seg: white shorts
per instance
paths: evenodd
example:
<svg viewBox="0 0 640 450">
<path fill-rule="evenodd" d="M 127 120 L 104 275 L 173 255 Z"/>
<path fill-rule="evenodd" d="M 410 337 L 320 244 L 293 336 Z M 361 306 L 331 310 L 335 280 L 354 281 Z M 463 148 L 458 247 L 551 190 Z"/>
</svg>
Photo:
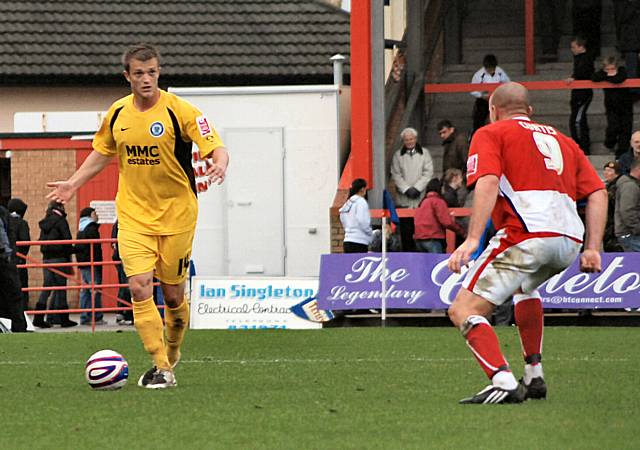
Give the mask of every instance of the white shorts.
<svg viewBox="0 0 640 450">
<path fill-rule="evenodd" d="M 466 275 L 462 285 L 466 289 L 496 305 L 500 305 L 521 289 L 524 294 L 531 293 L 541 284 L 573 263 L 580 251 L 581 243 L 565 236 L 537 237 L 529 237 L 525 234 L 511 236 L 504 230 L 500 230 L 490 241 L 483 253 L 476 259 Z"/>
</svg>

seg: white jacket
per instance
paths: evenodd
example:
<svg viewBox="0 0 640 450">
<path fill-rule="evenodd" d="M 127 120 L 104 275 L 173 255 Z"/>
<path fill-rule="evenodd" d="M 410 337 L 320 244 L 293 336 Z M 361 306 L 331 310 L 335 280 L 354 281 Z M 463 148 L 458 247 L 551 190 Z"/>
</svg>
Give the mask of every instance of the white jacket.
<svg viewBox="0 0 640 450">
<path fill-rule="evenodd" d="M 356 195 L 352 195 L 340 209 L 340 220 L 345 231 L 344 241 L 349 242 L 367 245 L 371 244 L 372 234 L 371 220 L 368 203 L 362 196 Z"/>
<path fill-rule="evenodd" d="M 396 207 L 413 208 L 417 208 L 425 192 L 426 186 L 433 177 L 434 173 L 432 158 L 428 149 L 417 144 L 416 150 L 413 154 L 405 149 L 404 147 L 396 151 L 393 156 L 390 171 L 392 179 L 396 186 L 396 194 L 395 199 Z M 416 188 L 422 194 L 417 198 L 413 200 L 408 197 L 403 193 L 410 187 Z"/>
</svg>

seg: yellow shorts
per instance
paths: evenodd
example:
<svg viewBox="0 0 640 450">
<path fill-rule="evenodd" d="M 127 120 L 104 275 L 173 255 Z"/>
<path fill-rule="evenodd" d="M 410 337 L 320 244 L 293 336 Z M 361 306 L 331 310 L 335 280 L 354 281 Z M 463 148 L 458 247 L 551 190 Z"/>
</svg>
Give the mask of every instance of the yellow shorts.
<svg viewBox="0 0 640 450">
<path fill-rule="evenodd" d="M 189 264 L 195 229 L 182 233 L 173 235 L 150 235 L 122 229 L 118 230 L 118 241 L 119 251 L 125 272 L 128 277 L 155 271 L 155 277 L 167 284 L 179 284 L 186 279 L 189 273 Z"/>
</svg>

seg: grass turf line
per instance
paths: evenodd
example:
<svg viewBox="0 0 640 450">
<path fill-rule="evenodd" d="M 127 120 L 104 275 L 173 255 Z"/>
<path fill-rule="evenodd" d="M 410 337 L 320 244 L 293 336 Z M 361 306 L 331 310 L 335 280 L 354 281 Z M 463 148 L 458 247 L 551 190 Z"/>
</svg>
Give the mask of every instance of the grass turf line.
<svg viewBox="0 0 640 450">
<path fill-rule="evenodd" d="M 636 350 L 640 342 L 639 330 L 631 328 L 557 328 L 545 329 L 544 364 L 550 399 L 517 405 L 478 406 L 457 404 L 458 400 L 479 390 L 488 383 L 460 336 L 453 328 L 358 328 L 305 331 L 189 331 L 183 353 L 184 360 L 177 369 L 178 389 L 163 391 L 146 391 L 135 386 L 138 376 L 151 365 L 135 333 L 55 333 L 1 336 L 0 341 L 0 398 L 2 402 L 0 448 L 98 448 L 107 445 L 123 448 L 236 448 L 240 449 L 363 448 L 397 449 L 418 448 L 640 448 L 636 431 L 640 408 L 634 394 L 640 359 Z M 92 352 L 108 348 L 121 352 L 130 364 L 130 381 L 124 389 L 113 392 L 92 391 L 84 380 L 84 362 Z M 514 328 L 497 328 L 503 348 L 518 377 L 523 369 L 518 338 Z"/>
</svg>

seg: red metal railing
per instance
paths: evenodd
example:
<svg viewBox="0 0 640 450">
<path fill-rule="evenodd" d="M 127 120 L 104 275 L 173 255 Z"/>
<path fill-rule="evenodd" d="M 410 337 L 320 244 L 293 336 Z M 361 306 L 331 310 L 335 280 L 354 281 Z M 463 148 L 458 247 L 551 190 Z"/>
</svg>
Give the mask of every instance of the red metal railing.
<svg viewBox="0 0 640 450">
<path fill-rule="evenodd" d="M 456 236 L 454 232 L 450 230 L 446 230 L 447 253 L 452 253 L 455 248 Z M 450 215 L 456 217 L 465 217 L 471 215 L 471 208 L 449 208 Z M 390 218 L 389 210 L 381 209 L 374 209 L 369 211 L 372 218 L 381 218 L 383 217 Z M 398 217 L 414 217 L 416 209 L 402 209 L 396 209 Z"/>
<path fill-rule="evenodd" d="M 114 288 L 127 287 L 127 284 L 95 284 L 93 266 L 118 266 L 122 261 L 94 261 L 94 246 L 90 244 L 90 261 L 84 262 L 46 263 L 18 252 L 17 256 L 25 260 L 25 264 L 21 264 L 16 267 L 20 268 L 33 269 L 39 268 L 46 269 L 71 281 L 78 284 L 63 286 L 22 287 L 22 292 L 35 292 L 46 291 L 91 289 L 91 308 L 79 308 L 59 310 L 29 310 L 24 312 L 31 315 L 43 314 L 76 313 L 91 312 L 92 331 L 95 331 L 95 312 L 103 312 L 126 311 L 132 309 L 132 304 L 103 290 L 107 288 Z M 17 241 L 16 246 L 35 246 L 58 245 L 118 243 L 116 238 L 107 238 L 105 239 L 83 239 L 36 241 Z M 91 284 L 86 284 L 74 273 L 70 274 L 60 269 L 68 268 L 91 267 Z M 95 308 L 95 297 L 96 291 L 101 291 L 103 298 L 114 299 L 117 303 L 125 306 Z M 155 287 L 160 283 L 154 283 Z"/>
</svg>

